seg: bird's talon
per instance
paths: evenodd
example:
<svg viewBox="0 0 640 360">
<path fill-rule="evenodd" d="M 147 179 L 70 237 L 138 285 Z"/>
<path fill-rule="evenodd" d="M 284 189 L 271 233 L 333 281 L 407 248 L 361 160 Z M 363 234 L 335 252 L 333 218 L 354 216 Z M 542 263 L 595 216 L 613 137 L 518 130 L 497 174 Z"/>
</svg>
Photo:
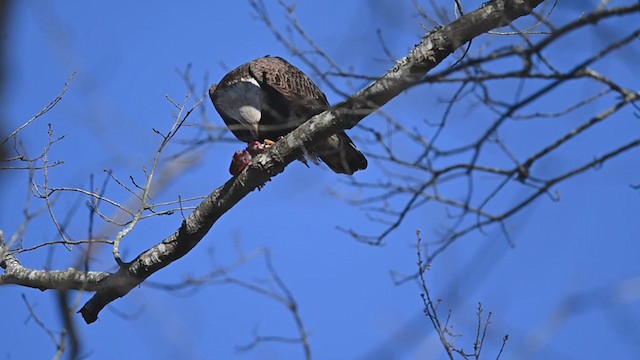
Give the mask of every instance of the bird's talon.
<svg viewBox="0 0 640 360">
<path fill-rule="evenodd" d="M 246 152 L 247 150 L 251 156 L 253 156 L 266 152 L 275 142 L 271 140 L 267 139 L 265 139 L 262 143 L 258 141 L 253 141 L 247 144 Z"/>
<path fill-rule="evenodd" d="M 276 142 L 269 139 L 265 139 L 263 143 L 264 148 L 267 149 L 274 145 L 275 143 Z"/>
</svg>

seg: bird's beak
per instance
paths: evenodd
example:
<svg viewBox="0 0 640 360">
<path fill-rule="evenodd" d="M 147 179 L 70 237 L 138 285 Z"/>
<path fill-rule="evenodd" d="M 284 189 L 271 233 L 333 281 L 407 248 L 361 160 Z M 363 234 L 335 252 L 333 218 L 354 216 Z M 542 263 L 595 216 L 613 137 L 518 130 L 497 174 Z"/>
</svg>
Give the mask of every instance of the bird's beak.
<svg viewBox="0 0 640 360">
<path fill-rule="evenodd" d="M 259 124 L 257 123 L 253 124 L 251 124 L 251 126 L 250 131 L 254 139 L 258 139 L 258 136 Z"/>
</svg>

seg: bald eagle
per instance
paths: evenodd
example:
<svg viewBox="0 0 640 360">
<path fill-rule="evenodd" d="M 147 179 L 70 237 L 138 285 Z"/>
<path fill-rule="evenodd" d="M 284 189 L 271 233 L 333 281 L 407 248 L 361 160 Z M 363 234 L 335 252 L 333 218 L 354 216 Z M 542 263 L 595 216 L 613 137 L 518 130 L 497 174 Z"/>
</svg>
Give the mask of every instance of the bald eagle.
<svg viewBox="0 0 640 360">
<path fill-rule="evenodd" d="M 312 117 L 330 108 L 325 95 L 310 78 L 299 69 L 280 57 L 268 57 L 253 60 L 234 69 L 224 76 L 219 83 L 211 86 L 209 92 L 212 103 L 230 130 L 239 140 L 248 143 L 247 149 L 236 153 L 233 158 L 230 171 L 235 176 L 247 165 L 251 162 L 251 156 L 263 151 L 280 137 L 287 134 Z M 352 175 L 356 171 L 366 169 L 368 161 L 343 130 L 321 141 L 308 150 L 307 155 L 313 160 L 319 158 L 336 173 Z"/>
</svg>

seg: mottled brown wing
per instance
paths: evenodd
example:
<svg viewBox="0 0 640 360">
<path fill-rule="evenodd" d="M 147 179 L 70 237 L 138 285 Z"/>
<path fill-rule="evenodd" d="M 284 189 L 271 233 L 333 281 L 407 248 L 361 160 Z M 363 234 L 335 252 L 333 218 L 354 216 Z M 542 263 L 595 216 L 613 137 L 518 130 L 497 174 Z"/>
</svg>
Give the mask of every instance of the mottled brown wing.
<svg viewBox="0 0 640 360">
<path fill-rule="evenodd" d="M 329 105 L 325 95 L 311 79 L 299 69 L 280 57 L 264 57 L 252 61 L 249 65 L 249 71 L 265 90 L 271 89 L 278 92 L 286 101 L 290 102 L 300 115 L 312 116 L 328 109 Z"/>
<path fill-rule="evenodd" d="M 313 116 L 330 108 L 325 95 L 309 77 L 300 70 L 283 59 L 278 57 L 267 57 L 254 60 L 249 64 L 249 73 L 259 82 L 261 87 L 272 95 L 274 91 L 279 96 L 267 96 L 272 99 L 271 105 L 277 112 L 284 113 L 281 107 L 286 107 L 294 111 L 299 118 L 300 123 L 304 122 Z M 363 154 L 359 151 L 350 138 L 344 132 L 340 132 L 321 141 L 310 150 L 311 156 L 317 156 L 331 168 L 336 173 L 352 175 L 356 171 L 366 169 L 367 161 Z M 266 116 L 265 120 L 270 121 Z"/>
</svg>

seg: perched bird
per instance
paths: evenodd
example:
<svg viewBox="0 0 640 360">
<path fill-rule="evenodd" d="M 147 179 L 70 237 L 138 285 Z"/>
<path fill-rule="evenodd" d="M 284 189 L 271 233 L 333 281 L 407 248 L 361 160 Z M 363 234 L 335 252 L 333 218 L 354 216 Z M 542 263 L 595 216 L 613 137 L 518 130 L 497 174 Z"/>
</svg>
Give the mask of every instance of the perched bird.
<svg viewBox="0 0 640 360">
<path fill-rule="evenodd" d="M 235 176 L 251 162 L 251 157 L 265 150 L 279 138 L 287 134 L 312 117 L 330 108 L 325 95 L 306 74 L 282 58 L 268 56 L 253 60 L 236 68 L 225 75 L 219 83 L 211 86 L 209 92 L 212 103 L 228 127 L 239 140 L 248 143 L 247 149 L 236 153 L 233 158 L 230 171 Z M 367 168 L 367 160 L 345 133 L 342 131 L 319 142 L 306 152 L 312 160 L 319 158 L 337 173 L 352 175 L 355 171 Z"/>
</svg>

